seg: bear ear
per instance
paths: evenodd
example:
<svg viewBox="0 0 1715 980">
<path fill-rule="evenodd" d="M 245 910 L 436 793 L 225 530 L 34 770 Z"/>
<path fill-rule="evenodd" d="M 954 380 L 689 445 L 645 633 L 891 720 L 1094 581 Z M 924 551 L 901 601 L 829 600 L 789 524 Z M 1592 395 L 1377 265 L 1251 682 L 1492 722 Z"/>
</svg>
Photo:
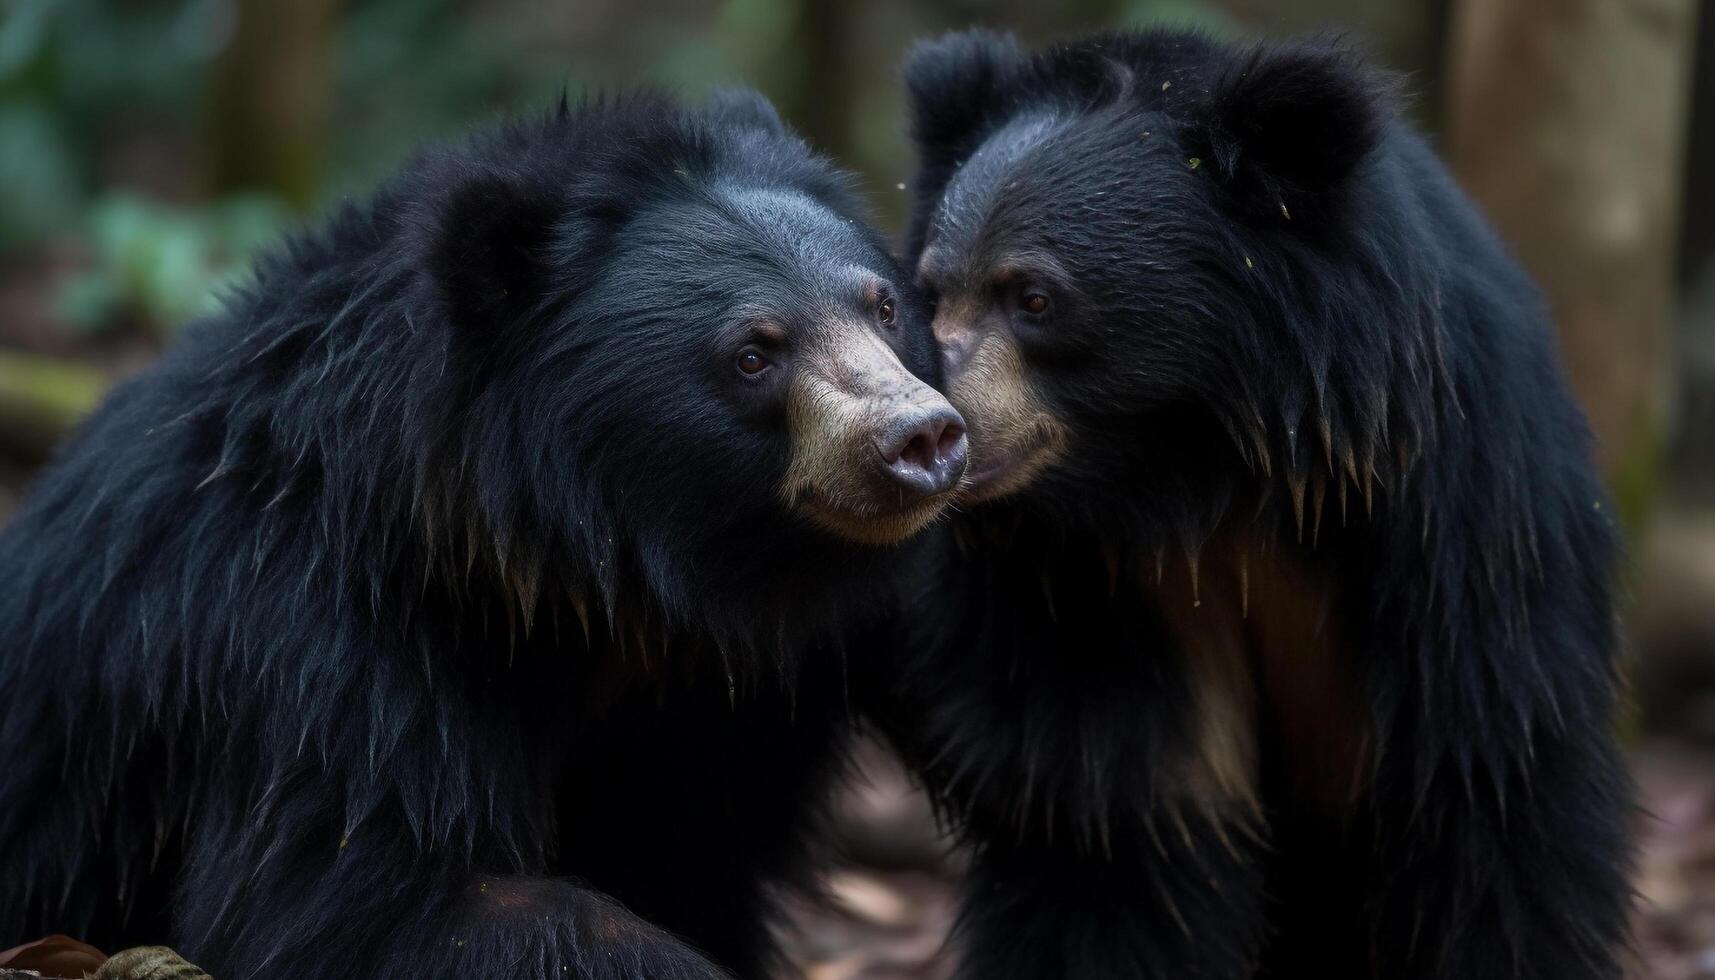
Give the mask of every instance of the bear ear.
<svg viewBox="0 0 1715 980">
<path fill-rule="evenodd" d="M 914 259 L 922 248 L 929 223 L 949 179 L 965 157 L 973 151 L 978 140 L 1015 98 L 1029 62 L 1012 35 L 976 29 L 918 42 L 907 57 L 903 75 L 907 93 L 912 136 L 920 162 L 913 184 L 913 203 L 905 240 L 906 254 Z"/>
<path fill-rule="evenodd" d="M 916 43 L 907 58 L 903 74 L 911 112 L 912 134 L 925 158 L 959 154 L 981 127 L 1005 105 L 1027 61 L 1014 36 L 978 28 Z"/>
<path fill-rule="evenodd" d="M 1217 174 L 1237 193 L 1246 208 L 1281 221 L 1335 207 L 1353 175 L 1379 143 L 1390 109 L 1391 85 L 1380 73 L 1369 70 L 1355 53 L 1328 45 L 1305 44 L 1262 48 L 1217 80 L 1200 112 L 1197 135 Z"/>
<path fill-rule="evenodd" d="M 787 130 L 773 105 L 762 95 L 752 90 L 739 88 L 723 88 L 715 91 L 708 99 L 705 110 L 714 122 L 742 129 L 754 129 L 763 131 L 770 135 L 782 136 L 787 134 Z"/>
<path fill-rule="evenodd" d="M 560 213 L 557 199 L 517 173 L 478 171 L 457 175 L 438 206 L 427 258 L 427 269 L 454 324 L 460 329 L 485 330 L 502 325 L 525 314 L 543 292 L 549 239 Z"/>
</svg>

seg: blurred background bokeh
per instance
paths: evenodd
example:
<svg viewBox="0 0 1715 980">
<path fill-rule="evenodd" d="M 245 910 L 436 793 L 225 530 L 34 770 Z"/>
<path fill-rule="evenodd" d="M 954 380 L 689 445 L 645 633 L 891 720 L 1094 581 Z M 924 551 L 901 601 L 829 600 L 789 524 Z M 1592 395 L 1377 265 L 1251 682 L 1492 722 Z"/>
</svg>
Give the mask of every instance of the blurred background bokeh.
<svg viewBox="0 0 1715 980">
<path fill-rule="evenodd" d="M 114 380 L 145 366 L 185 319 L 207 310 L 254 250 L 395 169 L 421 140 L 454 135 L 507 112 L 543 110 L 560 94 L 658 83 L 693 95 L 734 82 L 760 87 L 815 144 L 860 172 L 882 222 L 899 228 L 910 166 L 896 72 L 913 37 L 975 23 L 1011 29 L 1035 43 L 1091 28 L 1174 22 L 1237 38 L 1337 32 L 1405 76 L 1411 110 L 1547 291 L 1556 309 L 1567 364 L 1600 441 L 1600 462 L 1622 512 L 1630 542 L 1626 631 L 1634 699 L 1624 730 L 1643 790 L 1639 978 L 1715 978 L 1715 0 L 1086 0 L 1048 5 L 1011 0 L 729 0 L 582 0 L 0 0 L 0 520 L 11 511 L 52 445 Z M 836 808 L 844 856 L 823 905 L 799 902 L 784 929 L 797 969 L 813 979 L 946 976 L 950 955 L 941 949 L 958 863 L 882 748 L 869 746 L 862 777 Z"/>
</svg>

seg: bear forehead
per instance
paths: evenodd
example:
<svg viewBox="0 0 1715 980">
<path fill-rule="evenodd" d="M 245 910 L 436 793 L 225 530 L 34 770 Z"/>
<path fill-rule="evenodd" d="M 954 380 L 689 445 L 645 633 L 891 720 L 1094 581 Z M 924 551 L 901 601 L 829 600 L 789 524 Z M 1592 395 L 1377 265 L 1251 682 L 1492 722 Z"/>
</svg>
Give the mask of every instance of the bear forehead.
<svg viewBox="0 0 1715 980">
<path fill-rule="evenodd" d="M 1051 111 L 1039 111 L 1015 117 L 988 136 L 952 175 L 939 202 L 932 228 L 936 238 L 943 240 L 943 245 L 964 251 L 985 223 L 994 204 L 1004 198 L 1002 192 L 1033 154 L 1065 129 L 1068 123 L 1064 117 Z"/>
<path fill-rule="evenodd" d="M 821 315 L 830 315 L 853 303 L 874 302 L 884 284 L 894 278 L 894 262 L 856 223 L 807 194 L 790 187 L 736 185 L 716 188 L 726 212 L 737 217 L 737 233 L 754 246 L 777 274 L 790 279 L 795 298 L 817 305 Z M 794 311 L 781 310 L 773 316 L 788 315 Z"/>
<path fill-rule="evenodd" d="M 795 256 L 815 264 L 842 264 L 873 251 L 852 221 L 800 190 L 790 186 L 716 185 L 716 193 L 729 208 L 740 217 L 742 224 L 763 243 L 781 253 Z"/>
<path fill-rule="evenodd" d="M 854 307 L 873 303 L 886 285 L 899 277 L 894 260 L 866 236 L 863 229 L 810 194 L 792 186 L 725 182 L 648 207 L 635 217 L 619 243 L 627 271 L 617 278 L 621 289 L 644 289 L 630 294 L 627 301 L 690 302 L 693 296 L 721 298 L 724 317 L 777 323 L 782 328 L 851 315 Z"/>
</svg>

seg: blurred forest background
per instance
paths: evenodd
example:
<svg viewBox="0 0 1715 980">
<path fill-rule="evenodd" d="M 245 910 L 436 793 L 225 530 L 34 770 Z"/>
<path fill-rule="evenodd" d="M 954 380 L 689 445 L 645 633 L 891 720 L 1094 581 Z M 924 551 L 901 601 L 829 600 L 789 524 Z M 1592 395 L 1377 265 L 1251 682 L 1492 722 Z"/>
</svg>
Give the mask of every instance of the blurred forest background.
<svg viewBox="0 0 1715 980">
<path fill-rule="evenodd" d="M 0 0 L 0 520 L 11 510 L 52 445 L 114 380 L 147 364 L 185 319 L 207 309 L 255 249 L 396 168 L 419 141 L 455 134 L 507 112 L 541 110 L 561 93 L 660 83 L 693 95 L 733 82 L 758 86 L 811 141 L 861 173 L 882 220 L 898 229 L 910 167 L 896 72 L 913 37 L 975 23 L 1011 29 L 1034 43 L 1086 29 L 1170 21 L 1237 38 L 1338 31 L 1405 76 L 1413 113 L 1550 294 L 1569 368 L 1600 440 L 1601 461 L 1630 535 L 1628 635 L 1635 706 L 1625 729 L 1650 813 L 1642 819 L 1640 977 L 1715 978 L 1715 0 L 1087 0 L 1049 5 L 1010 0 L 728 0 L 581 0 Z M 876 747 L 839 813 L 848 864 L 830 880 L 831 905 L 799 908 L 787 929 L 796 964 L 812 979 L 945 976 L 949 882 L 958 870 L 903 778 Z"/>
</svg>

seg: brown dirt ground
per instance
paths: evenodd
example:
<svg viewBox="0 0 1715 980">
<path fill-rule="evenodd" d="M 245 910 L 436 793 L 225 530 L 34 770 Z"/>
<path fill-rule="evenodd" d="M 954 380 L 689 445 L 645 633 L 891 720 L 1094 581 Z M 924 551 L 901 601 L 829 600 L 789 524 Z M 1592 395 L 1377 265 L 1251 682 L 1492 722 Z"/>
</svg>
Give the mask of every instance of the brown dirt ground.
<svg viewBox="0 0 1715 980">
<path fill-rule="evenodd" d="M 948 845 L 937 839 L 926 803 L 891 757 L 873 747 L 864 753 L 860 773 L 839 804 L 840 832 L 855 844 L 848 849 L 860 856 L 829 875 L 829 899 L 820 903 L 796 901 L 789 907 L 790 928 L 783 931 L 793 967 L 809 980 L 946 980 L 955 956 L 944 944 L 954 916 L 957 862 L 944 858 Z M 1638 905 L 1636 930 L 1639 959 L 1628 969 L 1628 980 L 1715 980 L 1715 749 L 1695 749 L 1668 741 L 1647 741 L 1630 754 L 1644 800 L 1639 829 Z M 894 853 L 875 853 L 876 838 L 921 841 Z M 900 857 L 912 854 L 916 867 L 900 867 Z"/>
</svg>

